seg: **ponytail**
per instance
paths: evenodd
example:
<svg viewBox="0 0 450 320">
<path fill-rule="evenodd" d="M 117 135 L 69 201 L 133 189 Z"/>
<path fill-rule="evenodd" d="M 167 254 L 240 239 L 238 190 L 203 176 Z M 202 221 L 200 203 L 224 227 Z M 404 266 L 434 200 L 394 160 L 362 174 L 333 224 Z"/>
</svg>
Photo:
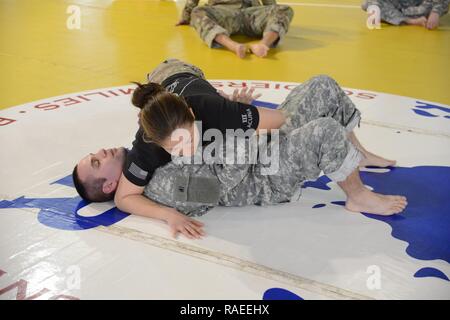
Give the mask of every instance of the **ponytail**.
<svg viewBox="0 0 450 320">
<path fill-rule="evenodd" d="M 153 142 L 160 145 L 167 139 L 168 139 L 175 130 L 184 126 L 191 125 L 195 119 L 191 112 L 189 107 L 183 98 L 175 94 L 168 92 L 164 87 L 159 84 L 150 82 L 146 84 L 141 84 L 137 82 L 133 82 L 138 86 L 135 90 L 132 97 L 132 104 L 141 109 L 140 116 L 140 124 L 144 130 L 144 140 Z"/>
<path fill-rule="evenodd" d="M 138 82 L 131 82 L 137 85 L 138 87 L 134 90 L 132 98 L 132 104 L 140 109 L 143 109 L 144 107 L 151 98 L 157 96 L 157 95 L 166 91 L 163 86 L 157 83 L 150 82 L 146 84 L 142 84 Z"/>
</svg>

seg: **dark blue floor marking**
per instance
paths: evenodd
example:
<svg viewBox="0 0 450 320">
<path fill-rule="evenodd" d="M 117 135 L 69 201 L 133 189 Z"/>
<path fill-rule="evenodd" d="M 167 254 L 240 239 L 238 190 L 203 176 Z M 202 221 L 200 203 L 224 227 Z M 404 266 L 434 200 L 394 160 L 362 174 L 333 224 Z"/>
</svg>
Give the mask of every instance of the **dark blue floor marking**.
<svg viewBox="0 0 450 320">
<path fill-rule="evenodd" d="M 417 166 L 419 167 L 407 168 L 399 167 L 391 168 L 389 172 L 380 173 L 372 172 L 361 172 L 361 177 L 365 185 L 371 186 L 377 192 L 382 194 L 401 195 L 406 196 L 408 200 L 408 205 L 405 211 L 398 215 L 384 216 L 369 214 L 363 214 L 369 218 L 385 222 L 392 227 L 392 237 L 408 242 L 406 253 L 412 257 L 422 260 L 435 260 L 440 259 L 450 263 L 450 167 L 438 166 Z M 322 190 L 329 190 L 328 183 L 329 179 L 323 176 L 315 181 L 304 185 L 306 188 L 310 187 Z M 338 205 L 345 205 L 345 201 L 333 201 L 332 203 Z"/>
</svg>

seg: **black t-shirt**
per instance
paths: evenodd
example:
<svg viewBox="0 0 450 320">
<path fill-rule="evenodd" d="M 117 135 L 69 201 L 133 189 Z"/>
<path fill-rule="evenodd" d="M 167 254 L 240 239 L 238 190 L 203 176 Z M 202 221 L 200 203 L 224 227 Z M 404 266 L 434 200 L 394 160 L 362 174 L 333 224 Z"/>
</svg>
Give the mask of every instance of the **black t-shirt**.
<svg viewBox="0 0 450 320">
<path fill-rule="evenodd" d="M 164 80 L 162 84 L 168 91 L 182 96 L 194 113 L 196 121 L 202 121 L 202 129 L 203 133 L 209 129 L 219 129 L 224 135 L 227 129 L 243 129 L 244 131 L 250 129 L 257 129 L 259 122 L 259 114 L 257 108 L 254 106 L 231 101 L 220 96 L 212 85 L 207 81 L 187 73 L 183 73 L 174 75 Z M 123 172 L 127 179 L 134 184 L 140 186 L 145 186 L 151 178 L 155 170 L 171 161 L 171 155 L 161 147 L 153 143 L 148 143 L 143 140 L 143 129 L 140 127 L 135 137 L 132 148 L 127 154 Z"/>
</svg>

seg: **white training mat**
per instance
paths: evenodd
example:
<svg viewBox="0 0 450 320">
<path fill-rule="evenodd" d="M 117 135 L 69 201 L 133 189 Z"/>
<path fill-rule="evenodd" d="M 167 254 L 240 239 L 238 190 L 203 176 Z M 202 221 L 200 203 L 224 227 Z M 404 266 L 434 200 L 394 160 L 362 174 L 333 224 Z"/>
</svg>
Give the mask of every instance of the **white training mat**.
<svg viewBox="0 0 450 320">
<path fill-rule="evenodd" d="M 367 149 L 399 162 L 394 169 L 369 169 L 361 174 L 364 183 L 379 193 L 406 195 L 409 205 L 402 214 L 390 217 L 351 213 L 343 209 L 344 193 L 324 176 L 305 185 L 299 202 L 266 207 L 215 208 L 197 220 L 204 222 L 208 236 L 202 240 L 172 239 L 164 223 L 119 212 L 112 203 L 86 205 L 77 195 L 71 180 L 71 172 L 78 159 L 101 148 L 131 145 L 137 126 L 137 110 L 130 104 L 131 86 L 123 86 L 70 94 L 29 103 L 0 111 L 0 266 L 0 299 L 99 299 L 273 299 L 277 298 L 308 299 L 450 299 L 450 106 L 404 97 L 356 89 L 345 90 L 362 113 L 361 127 L 355 131 Z M 254 104 L 275 108 L 297 84 L 268 81 L 212 80 L 214 86 L 228 92 L 243 86 L 255 87 L 262 95 Z"/>
</svg>

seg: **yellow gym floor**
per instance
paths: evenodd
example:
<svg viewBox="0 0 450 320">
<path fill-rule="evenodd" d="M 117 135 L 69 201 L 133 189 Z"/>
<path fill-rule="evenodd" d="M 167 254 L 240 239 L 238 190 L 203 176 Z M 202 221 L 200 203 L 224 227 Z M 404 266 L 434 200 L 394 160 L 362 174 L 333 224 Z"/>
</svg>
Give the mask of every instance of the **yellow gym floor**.
<svg viewBox="0 0 450 320">
<path fill-rule="evenodd" d="M 209 79 L 253 79 L 301 82 L 317 74 L 327 74 L 335 78 L 342 86 L 390 93 L 450 104 L 449 67 L 450 39 L 450 19 L 448 15 L 442 18 L 439 30 L 430 31 L 419 27 L 395 27 L 383 24 L 381 30 L 369 30 L 366 26 L 366 14 L 359 8 L 360 0 L 292 0 L 288 3 L 293 7 L 295 14 L 288 34 L 280 47 L 272 51 L 266 60 L 251 56 L 241 60 L 225 49 L 209 49 L 199 38 L 193 28 L 187 26 L 175 27 L 184 2 L 148 0 L 74 0 L 70 1 L 54 0 L 0 0 L 0 109 L 52 96 L 91 89 L 126 84 L 134 80 L 143 81 L 146 73 L 164 59 L 172 57 L 186 60 L 201 67 Z M 71 3 L 81 7 L 81 30 L 66 29 L 67 8 Z"/>
</svg>

